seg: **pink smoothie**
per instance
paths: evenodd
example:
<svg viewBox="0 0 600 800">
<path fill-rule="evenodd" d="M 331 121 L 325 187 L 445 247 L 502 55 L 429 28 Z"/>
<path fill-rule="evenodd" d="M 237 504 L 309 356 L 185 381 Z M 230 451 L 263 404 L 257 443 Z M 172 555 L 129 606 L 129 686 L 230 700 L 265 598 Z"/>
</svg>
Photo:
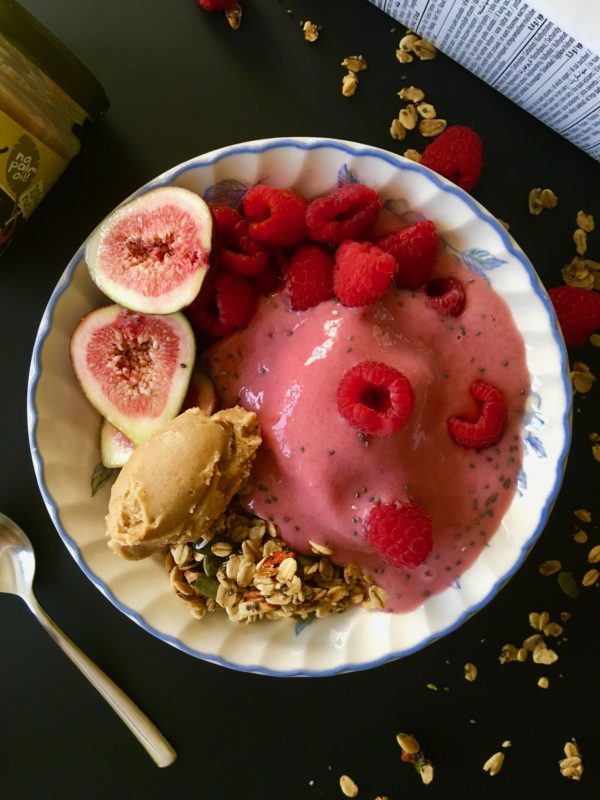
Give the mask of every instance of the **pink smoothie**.
<svg viewBox="0 0 600 800">
<path fill-rule="evenodd" d="M 334 562 L 359 564 L 387 592 L 389 610 L 407 611 L 450 585 L 471 564 L 494 533 L 514 493 L 522 456 L 519 432 L 529 384 L 524 345 L 507 306 L 485 281 L 445 252 L 439 258 L 433 277 L 453 275 L 464 282 L 467 298 L 465 310 L 459 318 L 444 317 L 424 304 L 424 291 L 390 290 L 383 299 L 366 308 L 347 308 L 332 300 L 303 312 L 292 312 L 281 292 L 262 300 L 248 328 L 219 341 L 206 354 L 206 363 L 224 405 L 240 404 L 258 414 L 264 439 L 253 470 L 256 488 L 248 500 L 249 509 L 279 526 L 282 537 L 296 552 L 310 553 L 309 539 L 330 545 Z M 341 378 L 356 363 L 367 360 L 383 361 L 407 375 L 417 397 L 412 418 L 393 435 L 366 437 L 343 420 L 336 407 L 336 391 Z M 364 536 L 363 519 L 375 502 L 412 501 L 426 509 L 433 521 L 434 547 L 423 565 L 413 570 L 391 568 L 371 550 Z M 447 432 L 447 417 L 478 409 L 469 392 L 470 385 L 479 378 L 497 387 L 503 394 L 509 411 L 506 432 L 497 446 L 482 451 L 466 450 L 453 443 Z"/>
</svg>

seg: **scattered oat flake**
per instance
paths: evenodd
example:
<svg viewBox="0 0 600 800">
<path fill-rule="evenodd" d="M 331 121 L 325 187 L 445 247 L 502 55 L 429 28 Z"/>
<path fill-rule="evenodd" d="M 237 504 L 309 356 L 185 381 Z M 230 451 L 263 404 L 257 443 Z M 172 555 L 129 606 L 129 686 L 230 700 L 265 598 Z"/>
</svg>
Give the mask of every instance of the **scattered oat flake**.
<svg viewBox="0 0 600 800">
<path fill-rule="evenodd" d="M 238 30 L 241 25 L 243 11 L 239 3 L 235 3 L 234 5 L 229 8 L 225 11 L 225 15 L 228 23 L 233 30 Z"/>
<path fill-rule="evenodd" d="M 342 80 L 342 93 L 344 97 L 350 97 L 354 95 L 358 84 L 357 74 L 349 70 Z"/>
<path fill-rule="evenodd" d="M 538 187 L 531 189 L 528 196 L 528 206 L 530 214 L 535 215 L 540 215 L 544 208 L 541 202 L 541 195 L 542 189 Z"/>
<path fill-rule="evenodd" d="M 588 541 L 588 535 L 585 531 L 581 530 L 577 530 L 573 536 L 573 538 L 576 543 L 583 544 Z"/>
<path fill-rule="evenodd" d="M 434 775 L 434 768 L 431 763 L 425 762 L 419 770 L 419 773 L 423 784 L 428 785 L 433 781 Z"/>
<path fill-rule="evenodd" d="M 412 130 L 416 127 L 418 118 L 417 110 L 413 104 L 409 104 L 404 108 L 399 111 L 398 118 L 402 125 L 408 130 Z"/>
<path fill-rule="evenodd" d="M 503 740 L 502 747 L 505 748 L 509 748 L 513 745 L 512 744 L 511 740 L 505 740 L 504 742 Z"/>
<path fill-rule="evenodd" d="M 540 630 L 540 616 L 539 612 L 530 612 L 528 617 L 530 626 L 536 630 Z"/>
<path fill-rule="evenodd" d="M 563 633 L 563 629 L 561 625 L 555 622 L 550 622 L 544 626 L 543 631 L 544 635 L 548 637 L 558 637 Z"/>
<path fill-rule="evenodd" d="M 442 133 L 447 128 L 447 121 L 443 119 L 422 119 L 418 126 L 421 135 L 427 138 L 435 137 Z"/>
<path fill-rule="evenodd" d="M 417 105 L 417 111 L 420 117 L 424 119 L 435 119 L 437 116 L 437 112 L 435 108 L 431 103 L 422 102 Z"/>
<path fill-rule="evenodd" d="M 560 570 L 562 566 L 560 561 L 556 560 L 548 560 L 541 563 L 538 568 L 539 573 L 544 576 L 549 576 L 554 574 Z"/>
<path fill-rule="evenodd" d="M 600 334 L 594 334 L 590 335 L 589 340 L 592 345 L 596 347 L 600 347 Z"/>
<path fill-rule="evenodd" d="M 581 521 L 589 524 L 592 520 L 591 512 L 589 510 L 582 508 L 573 511 L 575 517 Z"/>
<path fill-rule="evenodd" d="M 550 209 L 555 207 L 558 202 L 558 197 L 550 188 L 543 189 L 539 187 L 535 187 L 530 190 L 528 197 L 528 202 L 529 212 L 533 215 L 538 215 L 545 209 Z"/>
<path fill-rule="evenodd" d="M 362 55 L 357 55 L 344 58 L 340 65 L 344 67 L 348 70 L 356 73 L 361 71 L 367 69 L 368 66 L 366 61 Z"/>
<path fill-rule="evenodd" d="M 305 40 L 309 42 L 314 42 L 318 40 L 321 27 L 318 25 L 308 20 L 303 23 L 302 28 L 304 35 Z"/>
<path fill-rule="evenodd" d="M 584 213 L 586 212 L 581 210 L 577 212 L 576 221 L 577 226 L 587 233 L 591 233 L 595 227 L 595 223 L 593 215 Z"/>
<path fill-rule="evenodd" d="M 545 689 L 549 688 L 549 681 L 547 677 L 543 676 L 538 679 L 537 684 L 539 688 Z"/>
<path fill-rule="evenodd" d="M 547 647 L 544 643 L 540 643 L 534 650 L 532 656 L 534 663 L 538 664 L 549 665 L 555 663 L 558 659 L 558 654 L 553 650 Z"/>
<path fill-rule="evenodd" d="M 585 573 L 582 579 L 582 585 L 585 587 L 589 587 L 595 584 L 600 576 L 600 572 L 597 568 L 592 568 Z"/>
<path fill-rule="evenodd" d="M 564 612 L 560 612 L 560 618 L 563 623 L 566 623 L 571 617 L 571 613 L 567 611 L 562 611 Z"/>
<path fill-rule="evenodd" d="M 409 148 L 403 152 L 404 157 L 417 163 L 421 162 L 422 155 L 419 151 L 415 149 Z"/>
<path fill-rule="evenodd" d="M 517 657 L 518 648 L 513 644 L 506 644 L 502 646 L 499 658 L 500 664 L 504 664 L 511 661 L 515 661 Z"/>
<path fill-rule="evenodd" d="M 592 446 L 592 452 L 594 459 L 600 462 L 600 445 L 596 444 Z"/>
<path fill-rule="evenodd" d="M 358 796 L 358 788 L 355 782 L 350 777 L 346 775 L 342 775 L 339 780 L 340 788 L 342 792 L 346 797 L 350 797 L 352 798 Z"/>
<path fill-rule="evenodd" d="M 496 217 L 496 219 L 501 226 L 506 230 L 508 231 L 510 228 L 510 224 L 504 220 L 500 218 Z"/>
<path fill-rule="evenodd" d="M 396 50 L 396 57 L 400 63 L 404 64 L 409 63 L 413 61 L 413 56 L 408 52 L 400 48 Z"/>
<path fill-rule="evenodd" d="M 427 683 L 426 685 L 426 689 L 427 688 L 434 691 L 438 691 L 438 686 L 433 683 Z"/>
<path fill-rule="evenodd" d="M 405 52 L 412 52 L 416 43 L 419 39 L 419 37 L 412 33 L 408 33 L 403 36 L 399 43 L 399 49 Z"/>
<path fill-rule="evenodd" d="M 421 89 L 416 87 L 412 86 L 402 88 L 398 93 L 400 99 L 418 103 L 424 99 L 425 95 L 424 91 Z"/>
<path fill-rule="evenodd" d="M 574 390 L 582 394 L 588 393 L 592 388 L 596 378 L 587 365 L 582 362 L 574 362 L 572 370 L 570 374 L 571 379 Z"/>
<path fill-rule="evenodd" d="M 478 674 L 478 670 L 475 664 L 471 663 L 472 662 L 467 662 L 464 666 L 464 676 L 467 681 L 472 682 L 476 680 Z"/>
<path fill-rule="evenodd" d="M 550 209 L 555 207 L 558 203 L 558 198 L 554 191 L 550 189 L 546 188 L 541 191 L 540 199 L 542 206 L 546 209 Z"/>
<path fill-rule="evenodd" d="M 517 652 L 516 659 L 518 662 L 522 662 L 526 661 L 528 656 L 528 652 L 526 648 L 522 647 L 520 648 L 519 648 Z"/>
<path fill-rule="evenodd" d="M 437 49 L 431 42 L 423 38 L 419 38 L 413 45 L 412 50 L 419 59 L 423 61 L 433 60 L 437 55 Z"/>
<path fill-rule="evenodd" d="M 578 255 L 583 256 L 587 253 L 587 233 L 583 230 L 581 228 L 577 228 L 573 234 L 573 240 L 576 246 L 576 250 Z"/>
<path fill-rule="evenodd" d="M 589 551 L 587 559 L 589 563 L 594 564 L 600 562 L 600 545 L 596 545 Z"/>
<path fill-rule="evenodd" d="M 403 141 L 406 137 L 406 129 L 397 117 L 396 118 L 392 120 L 390 127 L 390 134 L 393 139 L 399 141 Z"/>
<path fill-rule="evenodd" d="M 580 256 L 574 256 L 569 263 L 562 268 L 561 272 L 563 280 L 567 285 L 577 288 L 593 289 L 595 285 L 595 277 L 593 273 L 590 269 L 592 262 L 588 259 L 581 258 Z"/>
<path fill-rule="evenodd" d="M 396 740 L 403 752 L 411 755 L 419 753 L 421 749 L 419 742 L 410 734 L 399 732 L 396 736 Z"/>
<path fill-rule="evenodd" d="M 505 758 L 505 754 L 500 751 L 492 755 L 484 764 L 482 769 L 490 774 L 490 776 L 494 776 L 500 772 L 504 763 Z"/>
</svg>

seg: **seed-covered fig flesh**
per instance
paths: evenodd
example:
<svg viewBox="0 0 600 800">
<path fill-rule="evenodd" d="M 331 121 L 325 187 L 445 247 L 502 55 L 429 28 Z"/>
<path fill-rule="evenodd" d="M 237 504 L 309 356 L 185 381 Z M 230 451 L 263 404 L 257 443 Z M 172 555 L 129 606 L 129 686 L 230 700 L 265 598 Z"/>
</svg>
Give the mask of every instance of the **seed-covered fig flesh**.
<svg viewBox="0 0 600 800">
<path fill-rule="evenodd" d="M 118 207 L 93 232 L 86 243 L 85 258 L 91 277 L 104 294 L 117 303 L 132 310 L 150 314 L 167 314 L 175 312 L 192 302 L 198 293 L 209 265 L 212 235 L 212 216 L 209 208 L 202 198 L 187 189 L 169 186 L 152 190 Z"/>
<path fill-rule="evenodd" d="M 120 468 L 126 463 L 135 448 L 134 443 L 126 436 L 105 419 L 102 424 L 100 436 L 100 442 L 101 460 L 103 465 L 108 468 Z"/>
<path fill-rule="evenodd" d="M 194 365 L 195 353 L 195 340 L 190 324 L 182 314 L 160 315 L 146 315 L 132 312 L 117 305 L 112 305 L 91 311 L 80 321 L 71 338 L 70 353 L 75 373 L 88 399 L 101 415 L 136 444 L 143 442 L 158 428 L 178 414 L 187 390 Z"/>
<path fill-rule="evenodd" d="M 206 373 L 199 369 L 194 369 L 191 378 L 187 393 L 182 406 L 182 411 L 191 408 L 196 407 L 205 412 L 206 414 L 211 415 L 215 412 L 217 405 L 217 401 L 216 392 L 212 380 Z"/>
</svg>

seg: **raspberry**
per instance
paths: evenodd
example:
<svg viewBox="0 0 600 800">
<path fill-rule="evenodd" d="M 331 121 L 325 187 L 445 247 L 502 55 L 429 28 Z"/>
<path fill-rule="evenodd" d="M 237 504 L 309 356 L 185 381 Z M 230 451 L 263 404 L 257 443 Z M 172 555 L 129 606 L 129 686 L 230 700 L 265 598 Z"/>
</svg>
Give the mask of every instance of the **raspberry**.
<svg viewBox="0 0 600 800">
<path fill-rule="evenodd" d="M 306 223 L 309 237 L 317 241 L 338 244 L 347 239 L 362 238 L 375 221 L 381 207 L 381 202 L 376 191 L 361 184 L 355 183 L 346 185 L 326 196 L 315 199 L 309 204 L 306 214 Z"/>
<path fill-rule="evenodd" d="M 219 241 L 223 243 L 227 243 L 231 241 L 236 224 L 242 220 L 241 214 L 235 209 L 229 206 L 213 206 L 211 209 L 214 220 L 219 236 Z"/>
<path fill-rule="evenodd" d="M 470 393 L 480 406 L 479 413 L 475 418 L 468 414 L 461 417 L 453 416 L 448 418 L 447 425 L 450 436 L 457 445 L 470 449 L 485 449 L 498 443 L 504 434 L 507 421 L 507 410 L 505 401 L 500 391 L 493 386 L 482 381 L 475 381 L 470 388 Z"/>
<path fill-rule="evenodd" d="M 315 244 L 306 244 L 297 248 L 292 255 L 290 264 L 285 275 L 285 284 L 290 301 L 291 309 L 296 310 L 302 310 L 310 308 L 333 296 L 333 270 L 334 260 L 332 255 L 321 247 Z"/>
<path fill-rule="evenodd" d="M 249 222 L 249 234 L 253 238 L 271 245 L 282 246 L 291 246 L 297 244 L 304 238 L 306 227 L 305 216 L 308 203 L 305 199 L 290 191 L 272 187 L 261 184 L 257 184 L 246 193 L 243 200 L 244 212 Z"/>
<path fill-rule="evenodd" d="M 222 206 L 217 206 L 212 209 L 218 233 L 218 240 L 221 246 L 217 250 L 217 256 L 220 266 L 226 271 L 235 275 L 241 275 L 246 277 L 257 275 L 265 269 L 269 260 L 268 252 L 263 244 L 248 236 L 248 222 L 242 218 L 238 211 L 230 207 Z"/>
<path fill-rule="evenodd" d="M 436 310 L 441 316 L 459 316 L 463 311 L 465 306 L 466 298 L 464 287 L 461 281 L 452 277 L 446 277 L 437 279 L 428 283 L 425 290 L 427 296 L 425 302 L 427 306 Z"/>
<path fill-rule="evenodd" d="M 280 271 L 272 257 L 266 268 L 257 275 L 252 278 L 251 282 L 256 292 L 260 295 L 268 295 L 278 290 L 281 284 L 282 279 Z"/>
<path fill-rule="evenodd" d="M 198 5 L 202 8 L 207 11 L 227 10 L 230 8 L 238 1 L 236 0 L 197 0 Z"/>
<path fill-rule="evenodd" d="M 200 330 L 214 337 L 226 336 L 233 331 L 246 325 L 254 312 L 256 303 L 256 294 L 249 282 L 243 278 L 223 273 L 217 273 L 215 277 L 205 281 L 198 296 L 188 308 L 186 312 L 192 323 Z"/>
<path fill-rule="evenodd" d="M 429 221 L 421 221 L 409 227 L 378 240 L 377 246 L 393 255 L 397 263 L 397 269 L 394 279 L 395 285 L 400 288 L 417 288 L 428 281 L 433 269 L 439 245 L 439 236 L 433 223 Z"/>
<path fill-rule="evenodd" d="M 414 408 L 415 398 L 411 384 L 401 372 L 381 362 L 366 361 L 357 364 L 344 375 L 337 389 L 337 406 L 342 417 L 354 427 L 368 434 L 379 435 L 388 435 L 398 430 L 410 417 Z"/>
<path fill-rule="evenodd" d="M 420 164 L 433 170 L 452 181 L 465 190 L 469 191 L 476 185 L 480 178 L 483 162 L 482 140 L 476 132 L 469 127 L 457 125 L 449 127 L 426 147 L 421 158 Z"/>
<path fill-rule="evenodd" d="M 377 505 L 370 511 L 365 525 L 368 542 L 384 561 L 393 567 L 415 568 L 425 561 L 433 546 L 432 523 L 430 516 L 417 504 L 396 502 Z"/>
<path fill-rule="evenodd" d="M 555 310 L 565 342 L 570 347 L 579 347 L 585 344 L 589 335 L 593 333 L 600 325 L 600 295 L 592 290 L 566 286 L 551 288 L 548 293 Z"/>
<path fill-rule="evenodd" d="M 386 253 L 377 246 L 367 242 L 356 242 L 349 239 L 338 247 L 335 256 L 334 279 L 334 292 L 341 303 L 347 306 L 361 306 L 370 304 L 383 295 L 389 288 L 396 269 L 396 260 L 390 253 Z"/>
</svg>

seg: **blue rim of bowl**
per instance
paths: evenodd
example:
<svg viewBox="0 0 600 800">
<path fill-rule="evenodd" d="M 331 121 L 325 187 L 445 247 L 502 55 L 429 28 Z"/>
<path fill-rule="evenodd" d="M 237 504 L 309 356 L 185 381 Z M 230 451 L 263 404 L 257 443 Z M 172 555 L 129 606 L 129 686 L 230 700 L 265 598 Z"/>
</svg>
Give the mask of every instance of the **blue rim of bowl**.
<svg viewBox="0 0 600 800">
<path fill-rule="evenodd" d="M 41 373 L 40 361 L 42 348 L 51 328 L 56 303 L 71 282 L 73 272 L 83 257 L 84 244 L 77 250 L 54 289 L 40 323 L 32 354 L 27 391 L 27 413 L 29 442 L 35 474 L 47 510 L 63 542 L 83 572 L 116 608 L 153 636 L 196 658 L 241 672 L 277 677 L 324 677 L 374 668 L 417 652 L 454 631 L 490 602 L 522 565 L 528 553 L 544 529 L 561 486 L 571 439 L 572 398 L 566 369 L 567 353 L 552 305 L 531 263 L 501 225 L 469 194 L 430 170 L 380 148 L 336 139 L 299 137 L 260 140 L 228 146 L 191 159 L 166 171 L 135 191 L 129 199 L 156 187 L 171 183 L 181 175 L 197 167 L 211 166 L 233 154 L 256 154 L 279 148 L 295 148 L 306 151 L 326 148 L 339 150 L 350 156 L 369 156 L 381 159 L 399 170 L 419 172 L 442 191 L 458 196 L 479 219 L 492 226 L 500 236 L 508 252 L 524 267 L 534 292 L 542 301 L 547 312 L 553 339 L 561 354 L 561 368 L 566 405 L 563 417 L 563 448 L 557 461 L 555 478 L 534 530 L 523 546 L 515 562 L 492 587 L 482 600 L 466 609 L 454 623 L 407 649 L 391 652 L 379 658 L 363 663 L 349 663 L 323 670 L 272 670 L 259 664 L 243 665 L 189 647 L 175 637 L 162 633 L 147 623 L 143 616 L 118 600 L 109 587 L 87 565 L 78 546 L 63 527 L 58 507 L 46 485 L 44 477 L 44 463 L 37 446 L 36 433 L 38 419 L 35 396 Z"/>
</svg>

